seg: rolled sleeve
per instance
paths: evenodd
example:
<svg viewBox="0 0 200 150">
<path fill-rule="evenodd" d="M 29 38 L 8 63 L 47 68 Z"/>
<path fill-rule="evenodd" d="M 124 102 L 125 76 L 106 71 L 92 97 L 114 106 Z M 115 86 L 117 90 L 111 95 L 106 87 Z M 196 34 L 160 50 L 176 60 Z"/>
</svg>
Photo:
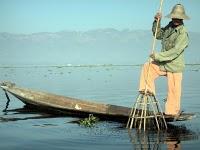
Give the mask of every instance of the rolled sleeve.
<svg viewBox="0 0 200 150">
<path fill-rule="evenodd" d="M 188 45 L 188 36 L 186 32 L 184 32 L 180 34 L 176 40 L 174 45 L 175 45 L 174 47 L 166 51 L 155 53 L 155 60 L 161 62 L 167 61 L 171 61 L 178 57 L 184 50 Z"/>
<path fill-rule="evenodd" d="M 158 26 L 156 39 L 161 40 L 163 37 L 163 31 L 164 33 L 163 28 L 161 28 L 161 25 L 159 21 Z M 155 35 L 157 23 L 157 21 L 155 21 L 153 23 L 152 30 L 154 37 Z"/>
</svg>

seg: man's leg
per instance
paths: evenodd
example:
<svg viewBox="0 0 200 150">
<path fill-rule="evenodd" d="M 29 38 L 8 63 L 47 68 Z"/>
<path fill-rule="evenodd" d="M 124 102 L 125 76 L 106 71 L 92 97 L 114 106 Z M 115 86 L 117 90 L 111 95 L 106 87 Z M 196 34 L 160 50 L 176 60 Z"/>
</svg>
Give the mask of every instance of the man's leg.
<svg viewBox="0 0 200 150">
<path fill-rule="evenodd" d="M 154 63 L 150 63 L 150 66 L 149 63 L 145 63 L 142 69 L 140 77 L 139 91 L 144 91 L 146 86 L 147 90 L 155 95 L 155 85 L 154 80 L 159 76 L 167 75 L 166 74 L 166 72 L 160 71 L 159 67 L 158 65 Z M 149 72 L 148 74 L 148 70 L 149 68 Z"/>
<path fill-rule="evenodd" d="M 167 74 L 168 82 L 168 90 L 167 101 L 165 105 L 165 113 L 171 115 L 177 115 L 180 111 L 181 92 L 182 73 L 172 73 L 168 72 Z"/>
</svg>

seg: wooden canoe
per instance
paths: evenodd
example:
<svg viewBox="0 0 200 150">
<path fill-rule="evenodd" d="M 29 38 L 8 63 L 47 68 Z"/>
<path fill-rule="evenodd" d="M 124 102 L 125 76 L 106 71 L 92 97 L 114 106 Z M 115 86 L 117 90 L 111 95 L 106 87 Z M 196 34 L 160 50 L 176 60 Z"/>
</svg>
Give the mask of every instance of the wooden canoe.
<svg viewBox="0 0 200 150">
<path fill-rule="evenodd" d="M 89 114 L 93 114 L 105 119 L 109 119 L 119 121 L 127 121 L 131 108 L 120 106 L 107 104 L 103 104 L 74 98 L 63 96 L 58 95 L 45 92 L 37 91 L 29 89 L 16 86 L 14 83 L 8 82 L 2 82 L 1 84 L 0 82 L 0 87 L 6 92 L 10 93 L 11 94 L 20 100 L 28 106 L 34 107 L 35 108 L 41 111 L 48 111 L 48 113 L 61 114 L 68 115 L 85 116 Z M 175 119 L 171 116 L 165 116 L 165 118 L 167 122 L 174 121 L 180 121 L 189 120 L 193 118 L 195 114 L 187 113 L 182 113 L 180 117 Z"/>
</svg>

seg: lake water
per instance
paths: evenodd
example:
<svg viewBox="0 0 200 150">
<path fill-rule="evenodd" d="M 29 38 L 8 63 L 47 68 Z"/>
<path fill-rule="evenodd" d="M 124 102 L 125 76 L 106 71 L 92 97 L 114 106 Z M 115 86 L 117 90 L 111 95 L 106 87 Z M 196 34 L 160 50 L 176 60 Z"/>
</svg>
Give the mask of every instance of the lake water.
<svg viewBox="0 0 200 150">
<path fill-rule="evenodd" d="M 0 89 L 0 150 L 14 150 L 18 149 L 23 150 L 53 150 L 57 149 L 82 150 L 96 150 L 100 149 L 109 150 L 113 149 L 117 150 L 148 149 L 199 149 L 200 145 L 199 135 L 200 123 L 200 65 L 191 65 L 186 67 L 184 74 L 182 100 L 182 109 L 186 112 L 195 112 L 196 118 L 188 121 L 172 123 L 169 131 L 139 133 L 134 129 L 130 131 L 124 128 L 122 128 L 123 124 L 109 121 L 101 121 L 91 128 L 83 127 L 71 122 L 78 119 L 69 116 L 53 117 L 40 112 L 20 112 L 14 109 L 23 108 L 24 104 L 13 96 L 9 95 L 11 100 L 8 106 L 7 112 L 3 112 L 6 106 L 7 100 L 4 92 Z M 41 66 L 33 67 L 0 67 L 0 81 L 11 81 L 22 87 L 45 91 L 56 94 L 104 103 L 131 107 L 137 95 L 138 82 L 141 66 L 87 66 L 83 67 Z M 163 76 L 156 81 L 157 91 L 157 97 L 162 105 L 164 104 L 163 100 L 166 96 L 166 79 Z"/>
</svg>

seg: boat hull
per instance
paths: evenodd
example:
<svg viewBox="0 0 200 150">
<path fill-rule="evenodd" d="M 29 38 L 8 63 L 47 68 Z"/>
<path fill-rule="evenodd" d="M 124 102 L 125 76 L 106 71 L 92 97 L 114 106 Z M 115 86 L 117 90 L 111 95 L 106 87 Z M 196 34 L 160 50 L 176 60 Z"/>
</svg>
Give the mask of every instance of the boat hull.
<svg viewBox="0 0 200 150">
<path fill-rule="evenodd" d="M 93 114 L 101 118 L 104 118 L 119 121 L 127 121 L 129 115 L 131 110 L 131 108 L 121 106 L 106 104 L 97 103 L 86 100 L 82 100 L 74 98 L 63 96 L 58 95 L 50 93 L 33 90 L 16 86 L 14 83 L 8 82 L 4 82 L 0 84 L 0 85 L 3 90 L 11 94 L 20 100 L 28 106 L 33 107 L 39 110 L 44 111 L 48 111 L 48 113 L 65 114 L 70 115 L 68 114 L 79 116 L 85 116 L 89 114 Z M 182 121 L 192 119 L 194 116 L 194 114 L 185 113 L 175 120 L 172 116 L 165 116 L 165 118 L 167 122 L 174 121 Z"/>
</svg>

